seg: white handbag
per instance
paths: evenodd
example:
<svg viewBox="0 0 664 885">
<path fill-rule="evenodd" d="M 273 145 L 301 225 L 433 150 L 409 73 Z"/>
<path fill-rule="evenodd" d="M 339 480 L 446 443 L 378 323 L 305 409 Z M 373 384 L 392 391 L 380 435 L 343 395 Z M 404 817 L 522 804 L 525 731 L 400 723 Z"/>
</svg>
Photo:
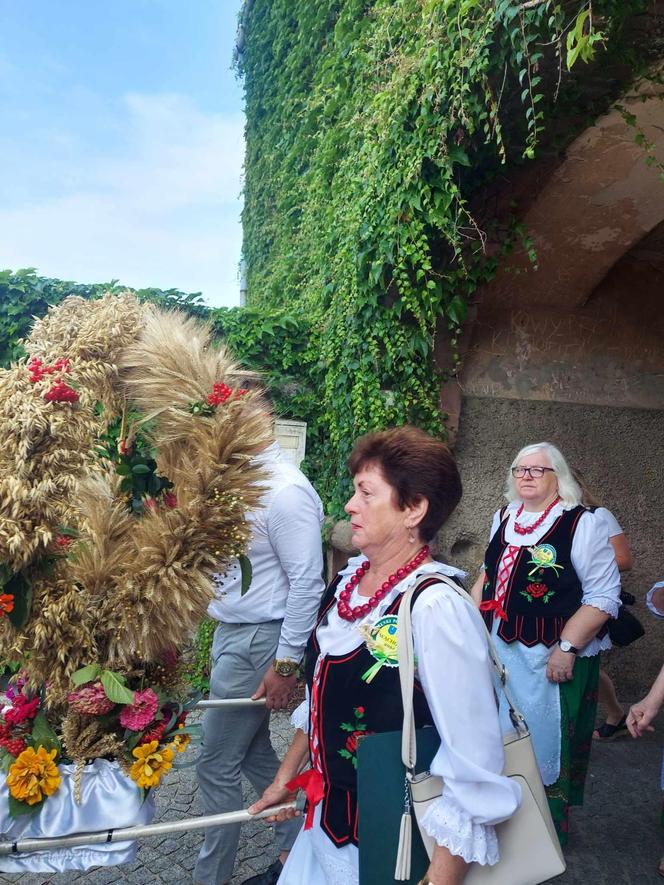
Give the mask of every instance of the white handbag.
<svg viewBox="0 0 664 885">
<path fill-rule="evenodd" d="M 514 730 L 503 737 L 505 764 L 503 774 L 518 781 L 522 791 L 522 803 L 512 817 L 496 826 L 500 857 L 499 862 L 492 866 L 474 863 L 470 866 L 463 885 L 537 885 L 564 872 L 566 865 L 556 833 L 525 719 L 515 705 L 508 688 L 506 671 L 499 659 L 490 635 L 487 630 L 489 656 L 509 705 Z M 397 628 L 397 648 L 404 715 L 402 738 L 402 760 L 406 770 L 406 805 L 402 819 L 395 873 L 395 879 L 402 881 L 410 878 L 411 837 L 410 831 L 412 816 L 408 807 L 408 797 L 429 859 L 436 843 L 421 827 L 421 821 L 429 805 L 443 793 L 443 779 L 427 772 L 415 776 L 416 752 L 415 725 L 413 710 L 414 656 L 411 616 L 411 598 L 417 589 L 416 585 L 405 593 L 399 608 Z M 472 598 L 458 585 L 439 573 L 438 578 L 475 608 Z"/>
</svg>

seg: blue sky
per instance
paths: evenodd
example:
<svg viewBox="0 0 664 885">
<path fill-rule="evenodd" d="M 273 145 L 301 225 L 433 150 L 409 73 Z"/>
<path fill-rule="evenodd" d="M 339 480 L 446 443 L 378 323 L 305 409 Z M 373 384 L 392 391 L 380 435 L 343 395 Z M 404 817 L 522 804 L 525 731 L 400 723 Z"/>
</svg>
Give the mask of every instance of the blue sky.
<svg viewBox="0 0 664 885">
<path fill-rule="evenodd" d="M 239 304 L 238 265 L 241 245 L 240 202 L 243 150 L 242 90 L 231 68 L 239 0 L 0 0 L 0 106 L 3 124 L 0 130 L 0 268 L 36 267 L 42 275 L 89 283 L 116 279 L 133 287 L 152 286 L 202 292 L 210 305 Z"/>
</svg>

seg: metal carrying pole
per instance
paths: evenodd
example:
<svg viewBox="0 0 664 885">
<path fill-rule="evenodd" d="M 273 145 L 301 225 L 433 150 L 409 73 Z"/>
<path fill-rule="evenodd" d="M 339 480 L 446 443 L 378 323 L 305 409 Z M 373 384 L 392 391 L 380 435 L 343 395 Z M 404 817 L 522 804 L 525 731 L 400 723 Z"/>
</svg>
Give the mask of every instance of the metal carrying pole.
<svg viewBox="0 0 664 885">
<path fill-rule="evenodd" d="M 0 841 L 0 856 L 89 845 L 113 843 L 132 840 L 143 837 L 190 831 L 266 818 L 287 810 L 303 811 L 306 799 L 302 794 L 297 800 L 269 808 L 256 814 L 252 814 L 245 810 L 214 815 L 201 816 L 182 820 L 84 833 L 77 833 L 60 837 L 43 837 L 12 841 Z M 195 705 L 195 709 L 242 708 L 265 705 L 265 698 L 256 699 L 246 698 L 201 700 Z"/>
<path fill-rule="evenodd" d="M 264 697 L 254 700 L 251 698 L 237 698 L 221 699 L 201 700 L 196 704 L 194 709 L 206 709 L 229 708 L 237 707 L 238 708 L 265 705 L 266 700 Z"/>
<path fill-rule="evenodd" d="M 29 838 L 22 840 L 0 842 L 0 856 L 4 856 L 39 851 L 127 841 L 147 836 L 153 836 L 187 831 L 250 821 L 265 818 L 287 810 L 303 811 L 305 798 L 302 794 L 297 800 L 271 807 L 255 814 L 245 810 L 214 815 L 202 816 L 188 819 L 85 833 L 77 833 L 60 837 Z"/>
</svg>

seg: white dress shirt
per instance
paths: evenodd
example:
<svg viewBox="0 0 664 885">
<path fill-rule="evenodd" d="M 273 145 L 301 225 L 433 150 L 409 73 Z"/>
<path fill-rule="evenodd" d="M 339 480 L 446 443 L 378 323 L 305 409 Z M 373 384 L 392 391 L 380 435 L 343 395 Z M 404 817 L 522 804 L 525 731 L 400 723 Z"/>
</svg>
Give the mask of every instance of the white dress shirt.
<svg viewBox="0 0 664 885">
<path fill-rule="evenodd" d="M 255 457 L 254 461 L 268 473 L 268 478 L 261 485 L 265 488 L 260 507 L 247 515 L 252 527 L 252 536 L 247 554 L 252 566 L 252 581 L 245 595 L 241 596 L 241 569 L 238 561 L 234 560 L 226 573 L 215 575 L 217 590 L 216 597 L 209 605 L 208 614 L 220 622 L 250 624 L 284 619 L 275 657 L 299 661 L 314 625 L 324 587 L 321 530 L 324 514 L 320 499 L 310 482 L 299 469 L 284 457 L 276 441 Z"/>
</svg>

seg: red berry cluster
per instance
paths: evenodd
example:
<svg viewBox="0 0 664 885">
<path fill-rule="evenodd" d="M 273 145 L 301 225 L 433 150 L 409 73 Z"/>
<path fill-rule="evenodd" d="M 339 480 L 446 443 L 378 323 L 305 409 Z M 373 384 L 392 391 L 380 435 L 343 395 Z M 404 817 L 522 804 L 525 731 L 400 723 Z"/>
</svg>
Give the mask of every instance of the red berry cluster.
<svg viewBox="0 0 664 885">
<path fill-rule="evenodd" d="M 59 548 L 63 550 L 68 550 L 72 543 L 74 539 L 72 537 L 64 535 L 58 535 L 55 539 L 55 545 Z"/>
<path fill-rule="evenodd" d="M 56 362 L 51 365 L 46 365 L 39 358 L 32 357 L 27 365 L 31 382 L 35 383 L 41 380 L 46 375 L 50 375 L 58 373 L 69 373 L 71 366 L 71 361 L 66 358 L 59 358 Z"/>
<path fill-rule="evenodd" d="M 18 737 L 12 738 L 9 737 L 5 738 L 0 738 L 0 744 L 12 757 L 18 757 L 27 747 L 26 741 L 22 738 Z"/>
<path fill-rule="evenodd" d="M 80 398 L 78 392 L 65 383 L 62 379 L 58 379 L 53 384 L 49 390 L 44 395 L 44 400 L 48 402 L 78 402 Z"/>
<path fill-rule="evenodd" d="M 231 396 L 240 397 L 244 395 L 248 392 L 247 389 L 239 388 L 235 390 L 235 391 L 223 382 L 216 382 L 213 386 L 213 391 L 207 398 L 208 405 L 216 406 L 224 404 Z"/>
</svg>

